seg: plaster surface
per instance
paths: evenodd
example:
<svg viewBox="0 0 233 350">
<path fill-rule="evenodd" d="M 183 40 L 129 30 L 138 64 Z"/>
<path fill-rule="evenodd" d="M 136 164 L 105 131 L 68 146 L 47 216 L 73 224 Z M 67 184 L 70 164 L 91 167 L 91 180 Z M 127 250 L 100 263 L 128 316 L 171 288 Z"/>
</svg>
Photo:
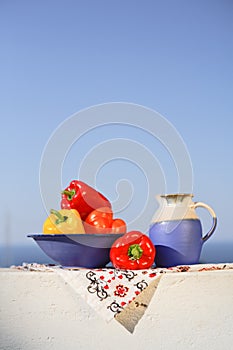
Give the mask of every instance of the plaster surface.
<svg viewBox="0 0 233 350">
<path fill-rule="evenodd" d="M 140 316 L 141 317 L 135 327 L 133 310 L 128 310 L 122 315 L 108 323 L 104 320 L 68 285 L 54 272 L 19 271 L 11 269 L 0 269 L 0 350 L 21 350 L 41 350 L 54 349 L 59 350 L 88 349 L 115 350 L 132 348 L 137 349 L 148 349 L 185 350 L 194 349 L 229 350 L 233 342 L 233 270 L 219 271 L 210 271 L 199 273 L 181 273 L 165 274 L 160 280 L 157 286 L 151 286 L 144 297 L 150 300 L 149 305 Z"/>
</svg>

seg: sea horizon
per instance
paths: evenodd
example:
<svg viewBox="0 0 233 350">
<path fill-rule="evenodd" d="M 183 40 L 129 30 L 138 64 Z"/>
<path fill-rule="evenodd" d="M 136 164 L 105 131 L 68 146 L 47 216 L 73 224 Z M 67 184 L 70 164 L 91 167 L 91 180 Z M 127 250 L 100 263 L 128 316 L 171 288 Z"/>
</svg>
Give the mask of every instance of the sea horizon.
<svg viewBox="0 0 233 350">
<path fill-rule="evenodd" d="M 58 264 L 50 258 L 35 244 L 29 245 L 30 244 L 20 245 L 0 245 L 0 268 L 5 268 L 9 267 L 13 265 L 19 266 L 25 263 L 53 264 Z M 233 241 L 227 241 L 225 242 L 209 242 L 203 245 L 202 251 L 199 263 L 233 263 Z"/>
</svg>

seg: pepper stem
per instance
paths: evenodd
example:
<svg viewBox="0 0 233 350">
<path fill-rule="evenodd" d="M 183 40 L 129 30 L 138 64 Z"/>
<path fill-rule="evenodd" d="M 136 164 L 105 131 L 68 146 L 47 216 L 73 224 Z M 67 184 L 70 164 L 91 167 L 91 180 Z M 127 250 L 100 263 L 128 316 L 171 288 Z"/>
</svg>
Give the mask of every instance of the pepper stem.
<svg viewBox="0 0 233 350">
<path fill-rule="evenodd" d="M 59 211 L 52 209 L 51 208 L 50 213 L 56 216 L 57 218 L 55 222 L 56 226 L 57 225 L 61 223 L 64 222 L 69 218 L 66 216 L 62 215 Z"/>
<path fill-rule="evenodd" d="M 143 249 L 138 245 L 140 244 L 133 244 L 132 246 L 131 244 L 128 250 L 128 255 L 131 260 L 135 260 L 140 259 L 143 253 Z"/>
<path fill-rule="evenodd" d="M 76 193 L 76 192 L 73 188 L 73 190 L 68 191 L 70 190 L 64 190 L 60 193 L 65 194 L 67 195 L 67 198 L 69 201 L 72 200 L 72 199 Z"/>
</svg>

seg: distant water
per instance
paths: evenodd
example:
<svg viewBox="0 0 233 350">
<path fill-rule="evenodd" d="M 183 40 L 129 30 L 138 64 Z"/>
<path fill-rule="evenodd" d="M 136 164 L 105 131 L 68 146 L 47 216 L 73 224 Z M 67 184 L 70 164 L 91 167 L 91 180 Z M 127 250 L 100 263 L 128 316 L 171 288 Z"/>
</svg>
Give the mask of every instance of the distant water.
<svg viewBox="0 0 233 350">
<path fill-rule="evenodd" d="M 54 264 L 55 262 L 51 259 L 35 244 L 31 245 L 19 246 L 20 245 L 15 246 L 3 247 L 5 246 L 0 246 L 0 267 L 8 267 L 12 265 L 22 265 L 22 263 L 32 263 L 34 262 L 42 264 Z"/>
<path fill-rule="evenodd" d="M 21 246 L 12 246 L 8 247 L 0 246 L 0 267 L 8 267 L 12 265 L 22 265 L 22 263 L 32 263 L 34 262 L 42 264 L 55 264 L 55 262 L 46 255 L 35 243 L 31 245 Z M 200 259 L 200 263 L 220 263 L 229 262 L 233 263 L 233 241 L 231 242 L 224 242 L 216 243 L 209 242 L 205 243 L 203 247 L 202 252 Z"/>
</svg>

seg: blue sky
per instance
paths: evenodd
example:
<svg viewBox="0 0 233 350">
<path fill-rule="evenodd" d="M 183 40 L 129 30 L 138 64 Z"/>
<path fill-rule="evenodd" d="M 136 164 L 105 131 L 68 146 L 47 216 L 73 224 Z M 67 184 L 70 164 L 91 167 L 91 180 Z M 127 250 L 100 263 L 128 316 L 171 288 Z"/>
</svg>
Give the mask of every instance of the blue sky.
<svg viewBox="0 0 233 350">
<path fill-rule="evenodd" d="M 0 77 L 0 109 L 2 125 L 1 130 L 1 171 L 0 175 L 2 199 L 1 212 L 0 243 L 28 243 L 27 232 L 41 232 L 46 213 L 41 197 L 39 183 L 40 164 L 43 151 L 52 134 L 68 118 L 83 109 L 103 103 L 116 102 L 126 102 L 138 104 L 157 111 L 171 123 L 183 139 L 189 152 L 193 166 L 195 200 L 206 202 L 214 208 L 219 220 L 218 229 L 211 240 L 233 240 L 231 227 L 233 188 L 232 135 L 233 87 L 233 3 L 229 0 L 184 1 L 180 0 L 150 1 L 62 1 L 56 0 L 44 1 L 8 1 L 0 0 Z M 86 142 L 74 145 L 64 165 L 64 185 L 75 176 L 81 160 L 80 154 L 86 154 L 90 147 L 101 142 L 97 130 Z M 103 169 L 98 188 L 111 198 L 115 195 L 109 192 L 104 176 L 117 181 L 116 173 L 119 168 L 119 177 L 127 177 L 128 173 L 124 174 L 124 169 L 136 175 L 133 180 L 135 188 L 141 184 L 142 173 L 122 164 L 113 163 L 106 174 Z M 164 165 L 165 175 L 172 181 L 169 190 L 173 192 L 172 177 L 174 170 L 171 164 L 163 159 L 164 151 L 149 141 L 147 135 L 122 130 L 123 137 L 129 137 L 147 145 Z M 135 208 L 140 205 L 144 195 L 135 192 Z M 108 131 L 105 136 L 113 135 L 115 131 Z M 210 223 L 206 216 L 206 227 Z M 128 220 L 127 214 L 123 219 Z"/>
</svg>

